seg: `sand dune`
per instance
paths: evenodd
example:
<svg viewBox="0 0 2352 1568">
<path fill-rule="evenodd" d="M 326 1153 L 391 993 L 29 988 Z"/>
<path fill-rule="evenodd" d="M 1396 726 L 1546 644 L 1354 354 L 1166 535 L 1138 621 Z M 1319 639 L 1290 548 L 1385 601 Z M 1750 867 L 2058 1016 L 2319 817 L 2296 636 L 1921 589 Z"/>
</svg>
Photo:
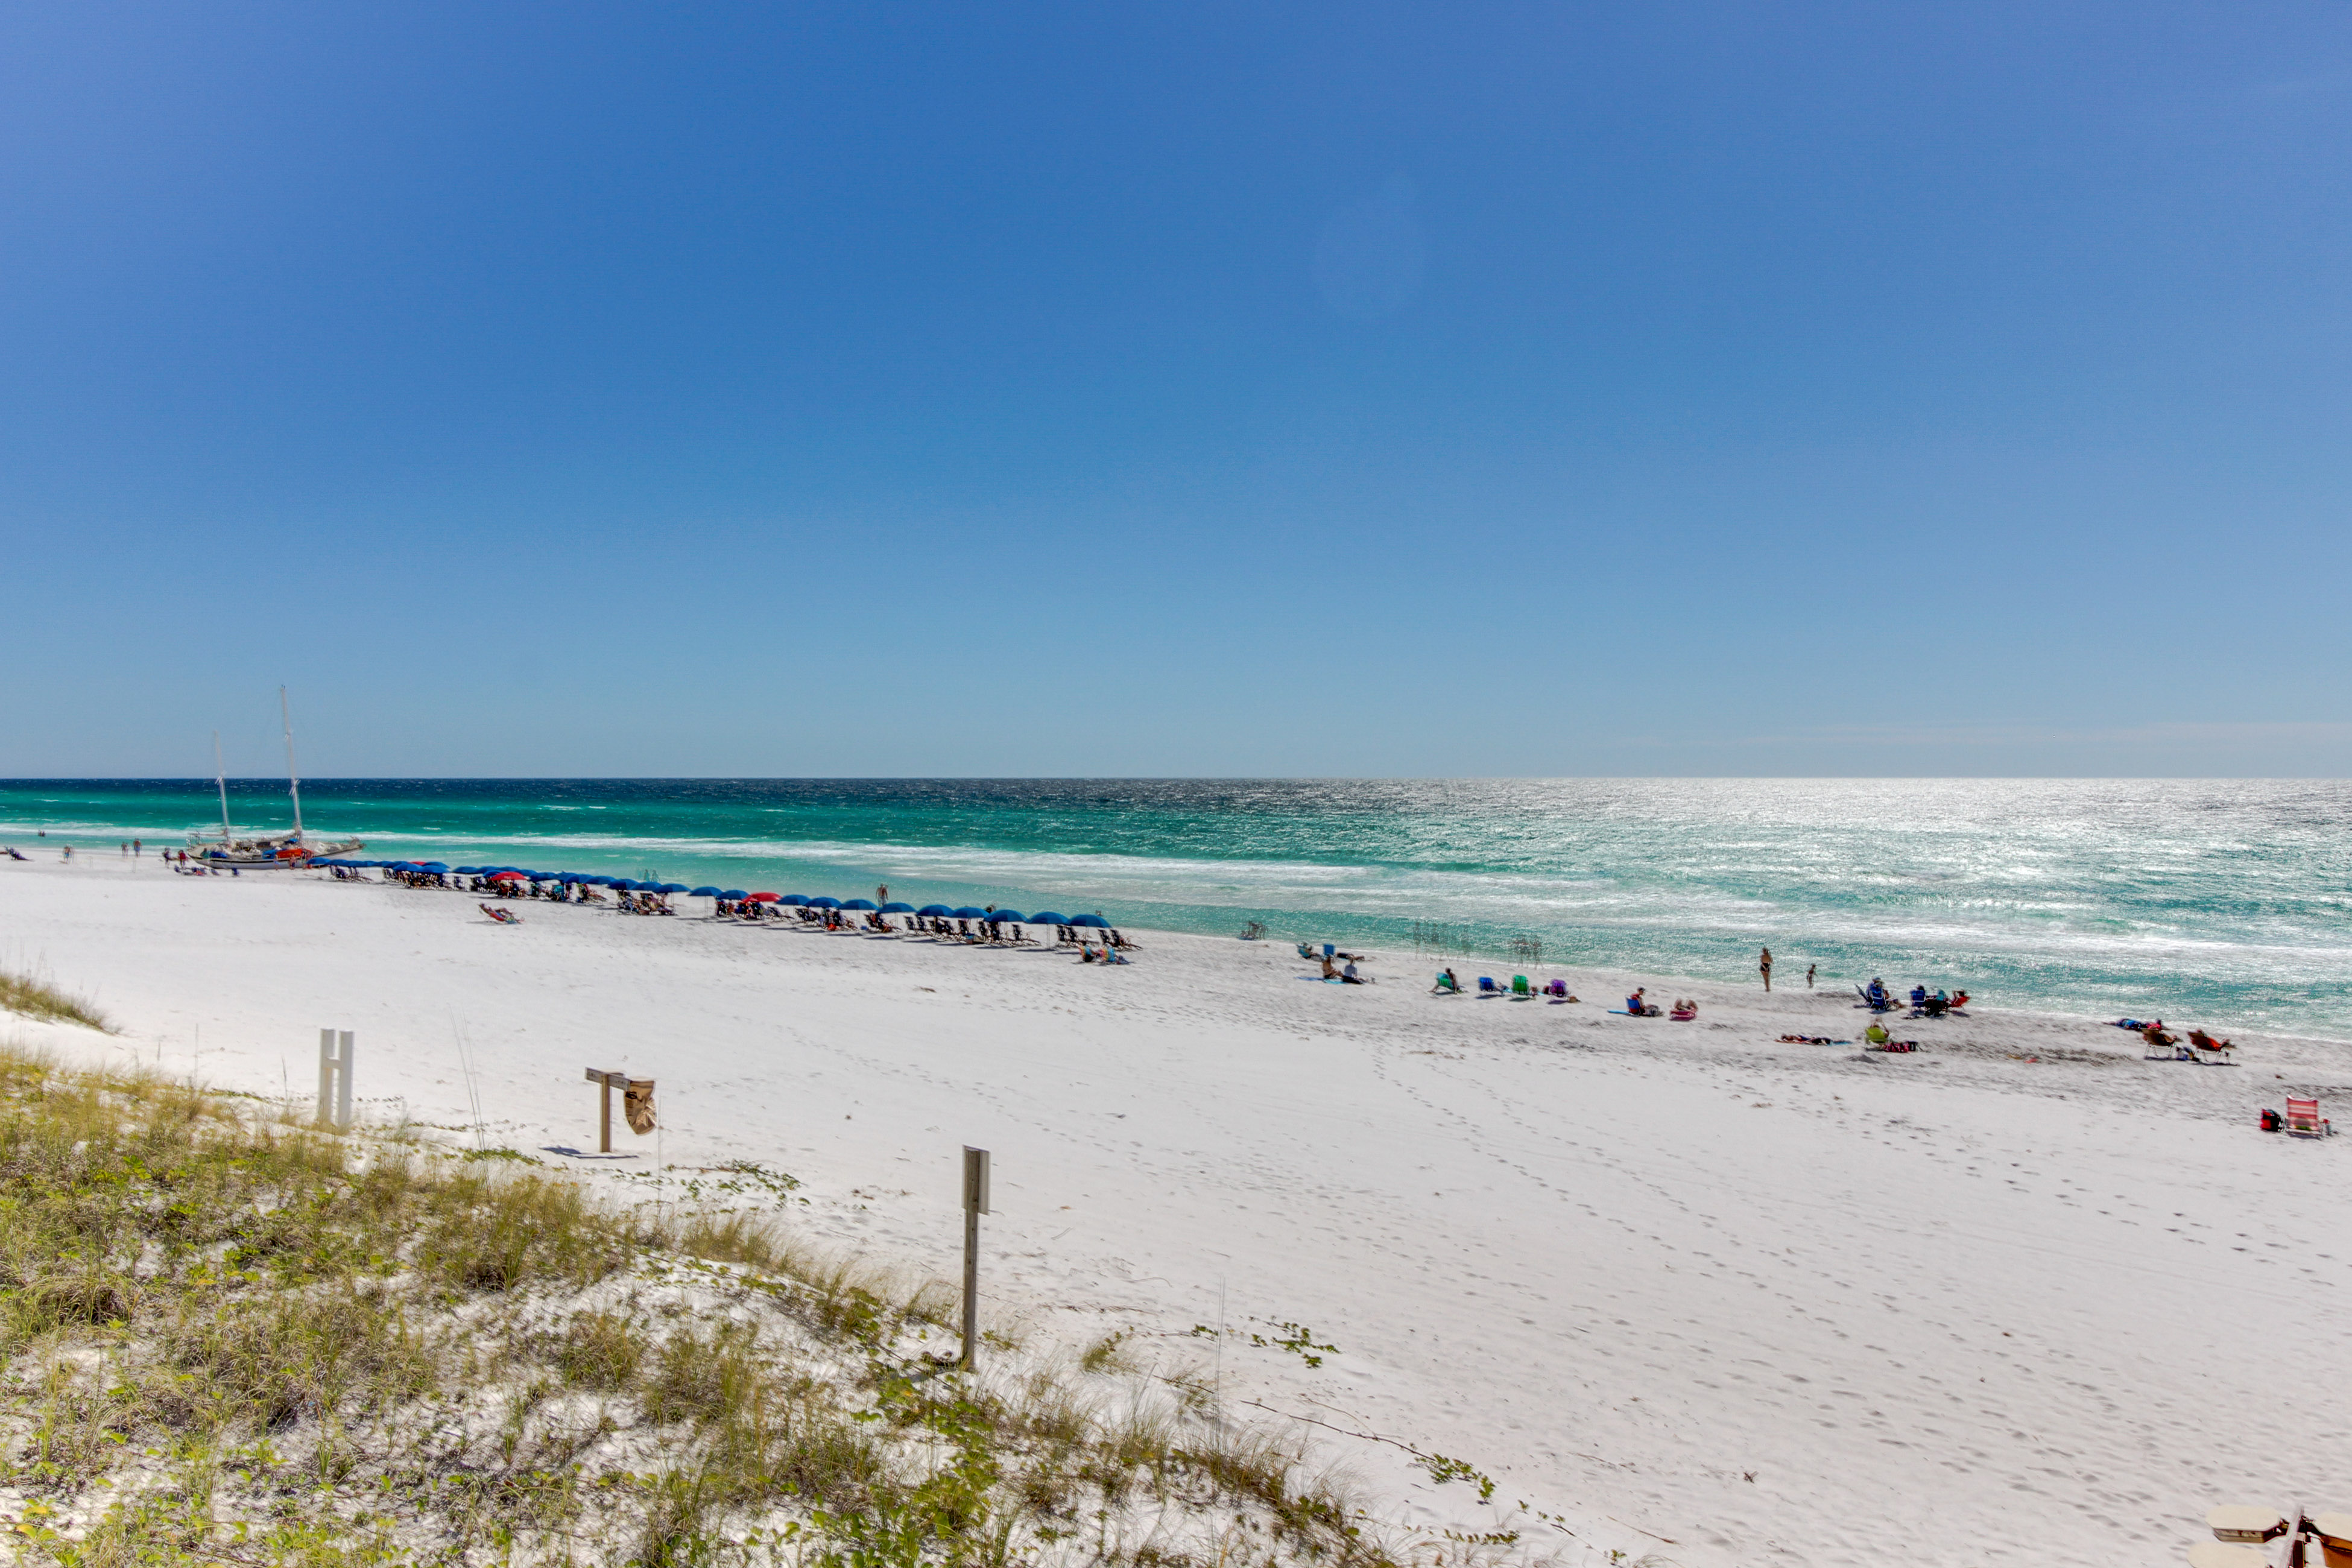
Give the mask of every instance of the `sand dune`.
<svg viewBox="0 0 2352 1568">
<path fill-rule="evenodd" d="M 2122 1032 L 1983 998 L 1973 1018 L 1906 1025 L 1927 1047 L 1908 1058 L 1775 1043 L 1782 1032 L 1855 1036 L 1863 1021 L 1841 995 L 1740 992 L 1664 977 L 1565 971 L 1580 1005 L 1431 998 L 1428 962 L 1381 953 L 1370 988 L 1317 984 L 1286 947 L 1148 933 L 1133 965 L 525 904 L 523 927 L 492 927 L 464 896 L 316 880 L 173 879 L 157 868 L 31 864 L 0 871 L 0 959 L 95 995 L 127 1031 L 119 1040 L 26 1023 L 16 1033 L 85 1058 L 134 1058 L 257 1094 L 309 1085 L 319 1026 L 357 1032 L 362 1104 L 471 1136 L 456 1033 L 470 1038 L 496 1143 L 593 1146 L 593 1065 L 658 1079 L 662 1131 L 627 1143 L 646 1168 L 759 1159 L 806 1182 L 802 1226 L 887 1256 L 953 1266 L 959 1146 L 994 1150 L 998 1209 L 987 1227 L 991 1309 L 1075 1342 L 1129 1326 L 1168 1357 L 1202 1360 L 1231 1403 L 1325 1424 L 1331 1449 L 1399 1519 L 1433 1529 L 1515 1530 L 1570 1563 L 1655 1552 L 1685 1565 L 2074 1562 L 2121 1565 L 2175 1560 L 2216 1500 L 2352 1506 L 2352 1414 L 2327 1390 L 2352 1355 L 2346 1280 L 2352 1137 L 2315 1145 L 2257 1132 L 2255 1108 L 2316 1086 L 2352 1125 L 2352 1047 L 2244 1036 L 2232 1069 L 2147 1063 Z M 1606 1016 L 1629 982 L 1703 1003 L 1693 1025 Z"/>
</svg>

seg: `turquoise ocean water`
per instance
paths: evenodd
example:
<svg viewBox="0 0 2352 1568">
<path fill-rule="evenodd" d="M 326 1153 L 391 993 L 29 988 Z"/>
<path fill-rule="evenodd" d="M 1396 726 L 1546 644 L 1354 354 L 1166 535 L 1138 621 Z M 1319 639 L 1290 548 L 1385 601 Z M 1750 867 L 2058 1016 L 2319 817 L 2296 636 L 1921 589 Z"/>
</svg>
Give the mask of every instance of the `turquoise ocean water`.
<svg viewBox="0 0 2352 1568">
<path fill-rule="evenodd" d="M 2352 1040 L 2352 784 L 2336 781 L 1551 780 L 1548 781 L 778 781 L 318 780 L 303 786 L 308 826 L 366 838 L 371 855 L 622 873 L 747 889 L 869 897 L 878 882 L 908 900 L 1102 911 L 1120 924 L 1229 935 L 1256 919 L 1276 937 L 1335 938 L 1381 953 L 1387 973 L 1435 966 L 1446 943 L 1505 961 L 1514 941 L 1539 941 L 1545 960 L 1734 981 L 1751 978 L 1759 943 L 1772 945 L 1783 985 L 1817 962 L 1825 984 L 1926 979 L 2008 1005 L 2291 1028 Z M 0 842 L 65 841 L 106 852 L 131 836 L 167 844 L 218 820 L 211 781 L 0 782 Z M 282 782 L 233 781 L 231 812 L 240 829 L 288 824 Z"/>
</svg>

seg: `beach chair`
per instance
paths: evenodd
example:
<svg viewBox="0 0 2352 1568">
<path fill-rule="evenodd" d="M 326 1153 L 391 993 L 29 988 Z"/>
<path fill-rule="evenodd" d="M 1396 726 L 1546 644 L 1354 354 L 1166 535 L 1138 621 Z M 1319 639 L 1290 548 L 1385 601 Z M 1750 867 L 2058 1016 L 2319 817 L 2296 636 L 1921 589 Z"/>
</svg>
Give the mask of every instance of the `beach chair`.
<svg viewBox="0 0 2352 1568">
<path fill-rule="evenodd" d="M 1566 981 L 1555 978 L 1543 988 L 1543 994 L 1556 1000 L 1570 1000 L 1570 995 Z"/>
<path fill-rule="evenodd" d="M 1433 994 L 1440 994 L 1460 995 L 1462 992 L 1458 981 L 1447 973 L 1442 972 L 1436 976 L 1433 990 Z"/>
<path fill-rule="evenodd" d="M 1519 974 L 1513 977 L 1511 987 L 1512 999 L 1530 999 L 1535 994 L 1526 975 Z"/>
<path fill-rule="evenodd" d="M 1481 998 L 1508 995 L 1508 992 L 1491 977 L 1482 976 L 1478 980 L 1478 994 Z"/>
<path fill-rule="evenodd" d="M 2332 1124 L 2320 1117 L 2317 1098 L 2299 1099 L 2289 1096 L 2285 1102 L 2284 1130 L 2290 1136 L 2312 1138 L 2325 1137 L 2332 1133 Z"/>
</svg>

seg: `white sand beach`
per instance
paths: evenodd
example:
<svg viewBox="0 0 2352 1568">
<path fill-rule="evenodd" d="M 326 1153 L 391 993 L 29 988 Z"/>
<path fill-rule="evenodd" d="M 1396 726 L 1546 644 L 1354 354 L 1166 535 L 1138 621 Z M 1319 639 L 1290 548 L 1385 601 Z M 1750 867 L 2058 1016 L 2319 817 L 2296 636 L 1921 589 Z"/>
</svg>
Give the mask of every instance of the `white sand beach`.
<svg viewBox="0 0 2352 1568">
<path fill-rule="evenodd" d="M 472 1136 L 457 1032 L 470 1039 L 493 1143 L 594 1148 L 594 1066 L 657 1079 L 661 1132 L 621 1141 L 643 1169 L 756 1160 L 805 1182 L 794 1225 L 880 1256 L 947 1273 L 957 1262 L 959 1147 L 993 1150 L 997 1212 L 985 1224 L 988 1311 L 1078 1344 L 1127 1326 L 1170 1357 L 1207 1361 L 1236 1410 L 1316 1424 L 1371 1499 L 1419 1527 L 1507 1531 L 1570 1564 L 1658 1554 L 1680 1565 L 2175 1562 L 2217 1501 L 2352 1508 L 2352 1413 L 2338 1386 L 2352 1356 L 2352 1137 L 2305 1142 L 2258 1131 L 2257 1109 L 2315 1089 L 2337 1122 L 2352 1127 L 2352 1046 L 2240 1033 L 2234 1068 L 2150 1063 L 2125 1032 L 1983 995 L 1969 1017 L 1902 1025 L 1924 1049 L 1904 1057 L 1777 1042 L 1782 1033 L 1859 1037 L 1849 991 L 1740 991 L 1665 976 L 1562 970 L 1579 1004 L 1431 997 L 1432 961 L 1378 952 L 1370 987 L 1318 984 L 1288 945 L 1142 932 L 1133 963 L 1106 970 L 1068 957 L 522 903 L 520 927 L 494 926 L 467 896 L 286 875 L 199 879 L 92 859 L 0 866 L 0 962 L 96 999 L 122 1035 L 0 1019 L 0 1031 L 80 1061 L 143 1062 L 261 1096 L 310 1089 L 320 1026 L 355 1031 L 363 1109 Z M 1702 1003 L 1692 1024 L 1609 1016 L 1633 984 Z M 1436 1481 L 1402 1445 L 1459 1460 L 1495 1482 Z M 1286 1324 L 1333 1348 L 1316 1368 L 1277 1344 Z"/>
</svg>

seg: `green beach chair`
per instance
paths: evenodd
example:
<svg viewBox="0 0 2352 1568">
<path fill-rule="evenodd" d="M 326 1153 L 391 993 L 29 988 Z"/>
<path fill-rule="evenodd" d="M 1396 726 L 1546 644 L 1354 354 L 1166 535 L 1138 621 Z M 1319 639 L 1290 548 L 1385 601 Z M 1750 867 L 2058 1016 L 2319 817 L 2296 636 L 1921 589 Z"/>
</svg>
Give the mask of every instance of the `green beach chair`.
<svg viewBox="0 0 2352 1568">
<path fill-rule="evenodd" d="M 1512 996 L 1516 999 L 1529 999 L 1535 994 L 1527 976 L 1522 974 L 1513 976 L 1512 988 Z"/>
</svg>

